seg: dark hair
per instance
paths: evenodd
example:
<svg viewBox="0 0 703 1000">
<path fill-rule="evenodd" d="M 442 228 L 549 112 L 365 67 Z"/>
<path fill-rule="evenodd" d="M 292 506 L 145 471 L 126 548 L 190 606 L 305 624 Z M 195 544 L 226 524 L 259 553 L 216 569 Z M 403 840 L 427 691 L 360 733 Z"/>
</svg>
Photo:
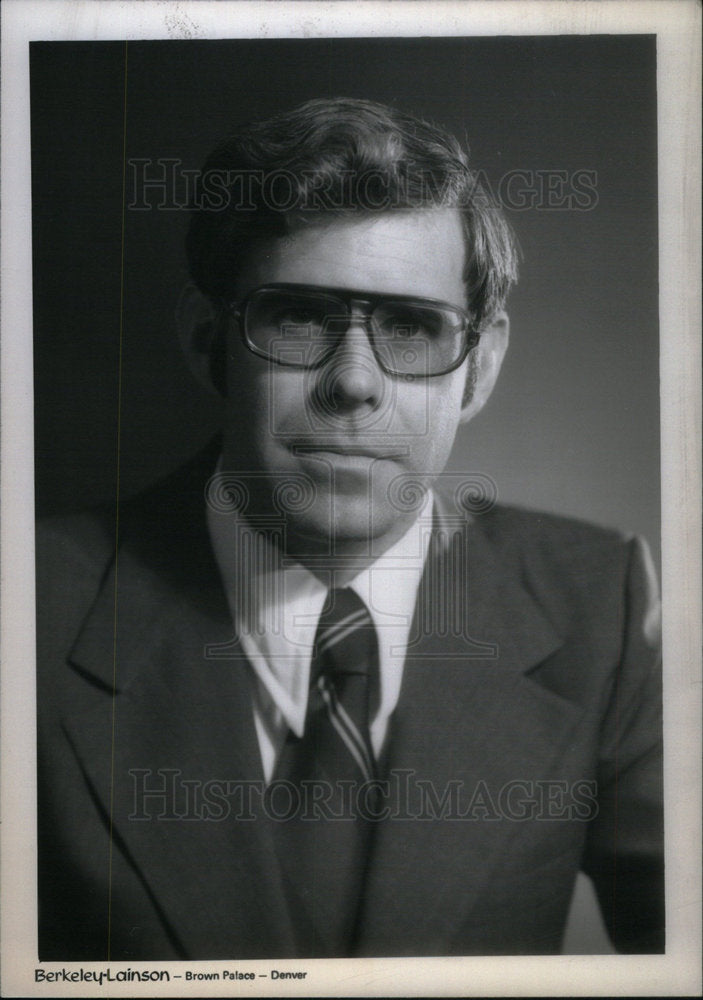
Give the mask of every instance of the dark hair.
<svg viewBox="0 0 703 1000">
<path fill-rule="evenodd" d="M 228 298 L 252 244 L 262 238 L 283 236 L 326 217 L 437 207 L 457 208 L 461 215 L 467 250 L 465 276 L 468 304 L 478 327 L 500 309 L 517 274 L 517 252 L 512 232 L 499 207 L 488 197 L 459 142 L 442 128 L 380 104 L 361 99 L 313 99 L 293 110 L 244 127 L 214 150 L 199 176 L 187 240 L 188 261 L 192 279 L 203 293 L 214 299 Z"/>
</svg>

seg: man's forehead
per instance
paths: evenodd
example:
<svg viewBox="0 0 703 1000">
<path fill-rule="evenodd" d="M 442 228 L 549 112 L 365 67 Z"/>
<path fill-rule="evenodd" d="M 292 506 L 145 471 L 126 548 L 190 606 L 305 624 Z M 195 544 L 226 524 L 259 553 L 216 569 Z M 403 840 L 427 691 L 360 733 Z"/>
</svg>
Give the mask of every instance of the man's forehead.
<svg viewBox="0 0 703 1000">
<path fill-rule="evenodd" d="M 433 208 L 424 210 L 409 210 L 362 216 L 324 217 L 296 230 L 286 237 L 262 242 L 255 248 L 238 284 L 238 294 L 244 294 L 253 287 L 274 280 L 376 290 L 456 300 L 458 294 L 463 300 L 463 276 L 465 257 L 464 237 L 459 213 L 456 209 Z"/>
</svg>

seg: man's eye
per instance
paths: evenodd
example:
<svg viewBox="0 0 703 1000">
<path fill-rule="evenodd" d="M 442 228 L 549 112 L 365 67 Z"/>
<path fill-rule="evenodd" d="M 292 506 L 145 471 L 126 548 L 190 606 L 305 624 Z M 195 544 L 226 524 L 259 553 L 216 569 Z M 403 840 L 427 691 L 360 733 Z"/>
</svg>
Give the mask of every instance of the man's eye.
<svg viewBox="0 0 703 1000">
<path fill-rule="evenodd" d="M 325 321 L 325 312 L 312 306 L 300 305 L 302 306 L 284 306 L 274 310 L 270 317 L 270 324 L 282 330 L 288 327 L 302 327 L 307 329 L 318 330 L 323 328 Z"/>
<path fill-rule="evenodd" d="M 280 325 L 303 325 L 318 324 L 322 322 L 323 318 L 320 313 L 312 308 L 303 306 L 282 309 L 278 312 L 276 319 Z"/>
<path fill-rule="evenodd" d="M 384 336 L 406 339 L 434 339 L 441 333 L 441 324 L 429 311 L 406 309 L 383 310 L 377 318 L 379 327 Z"/>
<path fill-rule="evenodd" d="M 394 326 L 393 331 L 395 336 L 406 339 L 410 339 L 426 335 L 427 332 L 424 327 L 416 322 L 412 323 L 405 321 L 398 321 Z"/>
</svg>

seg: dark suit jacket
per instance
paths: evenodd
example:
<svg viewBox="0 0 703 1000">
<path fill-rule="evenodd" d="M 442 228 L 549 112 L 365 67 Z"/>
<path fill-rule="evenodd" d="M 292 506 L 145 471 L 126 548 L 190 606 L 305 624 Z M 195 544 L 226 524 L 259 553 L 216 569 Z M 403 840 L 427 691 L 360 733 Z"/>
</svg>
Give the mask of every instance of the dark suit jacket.
<svg viewBox="0 0 703 1000">
<path fill-rule="evenodd" d="M 391 723 L 386 772 L 405 779 L 412 801 L 394 802 L 396 815 L 376 825 L 355 954 L 372 956 L 549 953 L 558 951 L 576 873 L 581 868 L 593 878 L 614 944 L 623 951 L 658 951 L 663 945 L 660 682 L 657 651 L 656 598 L 639 541 L 571 520 L 499 507 L 473 518 L 444 507 L 435 531 L 420 592 L 399 702 Z M 40 958 L 47 960 L 291 957 L 306 951 L 298 938 L 308 916 L 288 899 L 273 851 L 271 821 L 255 795 L 252 818 L 213 806 L 213 782 L 263 782 L 247 667 L 237 643 L 205 527 L 203 487 L 210 468 L 201 459 L 120 510 L 115 558 L 115 517 L 89 514 L 45 524 L 37 540 Z M 210 788 L 210 808 L 196 814 L 184 799 L 184 780 L 194 789 Z M 181 799 L 138 797 L 136 789 L 163 790 L 173 780 Z"/>
</svg>

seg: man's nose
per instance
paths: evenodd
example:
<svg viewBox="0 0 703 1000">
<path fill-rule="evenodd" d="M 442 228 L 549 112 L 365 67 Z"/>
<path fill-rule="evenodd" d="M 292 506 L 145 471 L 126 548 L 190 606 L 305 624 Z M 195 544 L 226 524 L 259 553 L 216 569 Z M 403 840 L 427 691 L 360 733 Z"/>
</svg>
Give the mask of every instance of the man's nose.
<svg viewBox="0 0 703 1000">
<path fill-rule="evenodd" d="M 364 405 L 375 408 L 383 398 L 385 377 L 378 364 L 371 345 L 367 328 L 367 320 L 362 316 L 352 318 L 346 331 L 342 336 L 330 360 L 320 371 L 318 393 L 321 403 L 335 412 L 344 409 Z"/>
</svg>

